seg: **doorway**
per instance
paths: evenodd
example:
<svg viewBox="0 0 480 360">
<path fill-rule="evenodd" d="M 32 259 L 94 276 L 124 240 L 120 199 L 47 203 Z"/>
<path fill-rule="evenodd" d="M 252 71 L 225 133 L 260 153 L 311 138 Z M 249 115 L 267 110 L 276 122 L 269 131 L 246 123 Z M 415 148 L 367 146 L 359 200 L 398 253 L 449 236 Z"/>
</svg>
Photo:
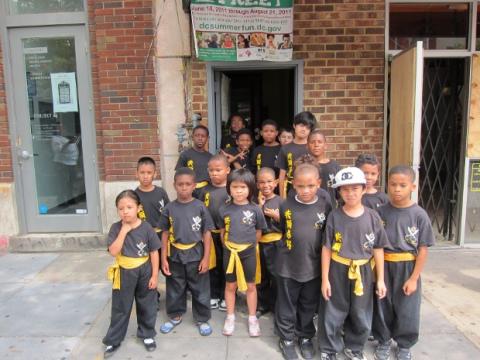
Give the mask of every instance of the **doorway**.
<svg viewBox="0 0 480 360">
<path fill-rule="evenodd" d="M 209 120 L 210 138 L 210 149 L 219 150 L 222 135 L 228 134 L 227 123 L 230 115 L 236 113 L 242 115 L 247 121 L 247 126 L 255 135 L 257 143 L 261 143 L 261 138 L 259 132 L 262 122 L 267 119 L 275 120 L 281 128 L 291 128 L 294 115 L 303 109 L 303 63 L 299 61 L 293 61 L 288 63 L 254 64 L 237 63 L 233 66 L 229 64 L 208 64 L 207 69 L 207 80 L 209 104 L 209 112 L 215 115 Z"/>
<path fill-rule="evenodd" d="M 55 26 L 50 27 L 8 29 L 13 101 L 12 121 L 15 125 L 15 163 L 19 210 L 23 233 L 39 232 L 99 231 L 100 226 L 98 196 L 98 183 L 95 158 L 96 151 L 89 79 L 88 55 L 85 51 L 86 37 L 84 26 Z"/>
</svg>

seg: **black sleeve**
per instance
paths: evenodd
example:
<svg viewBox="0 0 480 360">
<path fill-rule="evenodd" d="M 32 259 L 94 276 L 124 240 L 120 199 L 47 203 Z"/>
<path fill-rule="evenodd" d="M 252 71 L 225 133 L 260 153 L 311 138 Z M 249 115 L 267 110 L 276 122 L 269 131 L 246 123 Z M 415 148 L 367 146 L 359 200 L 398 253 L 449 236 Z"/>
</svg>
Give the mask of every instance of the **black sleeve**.
<svg viewBox="0 0 480 360">
<path fill-rule="evenodd" d="M 178 159 L 177 163 L 175 167 L 175 171 L 176 170 L 179 168 L 188 166 L 187 165 L 187 161 L 185 155 L 185 151 L 183 151 L 180 155 Z"/>
<path fill-rule="evenodd" d="M 159 238 L 152 227 L 147 223 L 145 223 L 146 229 L 146 233 L 147 241 L 149 252 L 155 251 L 161 248 L 161 242 Z"/>
<path fill-rule="evenodd" d="M 286 157 L 285 155 L 284 148 L 282 147 L 279 152 L 277 157 L 276 166 L 277 167 L 282 170 L 287 170 Z"/>
</svg>

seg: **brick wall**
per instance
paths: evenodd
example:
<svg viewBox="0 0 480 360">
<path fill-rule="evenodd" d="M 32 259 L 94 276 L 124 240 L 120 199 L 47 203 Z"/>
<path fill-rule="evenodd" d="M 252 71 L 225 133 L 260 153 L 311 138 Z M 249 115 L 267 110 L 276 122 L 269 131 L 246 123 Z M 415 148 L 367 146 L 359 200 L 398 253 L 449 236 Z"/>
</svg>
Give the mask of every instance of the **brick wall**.
<svg viewBox="0 0 480 360">
<path fill-rule="evenodd" d="M 384 0 L 296 0 L 294 8 L 294 58 L 304 60 L 304 109 L 314 112 L 319 122 L 319 126 L 324 129 L 331 144 L 329 155 L 344 165 L 350 165 L 360 153 L 373 152 L 378 156 L 382 156 L 383 132 L 384 55 Z M 204 118 L 208 117 L 207 110 L 206 74 L 204 64 L 195 61 L 192 66 L 192 111 L 201 113 Z"/>
<path fill-rule="evenodd" d="M 133 180 L 137 159 L 141 156 L 151 156 L 159 162 L 159 147 L 155 87 L 155 79 L 152 61 L 153 53 L 149 51 L 154 32 L 153 27 L 153 2 L 149 0 L 88 0 L 89 23 L 96 124 L 100 177 L 105 181 Z"/>
<path fill-rule="evenodd" d="M 13 173 L 11 151 L 10 149 L 11 145 L 9 134 L 8 116 L 6 102 L 4 75 L 4 60 L 2 51 L 0 47 L 0 182 L 13 182 Z"/>
</svg>

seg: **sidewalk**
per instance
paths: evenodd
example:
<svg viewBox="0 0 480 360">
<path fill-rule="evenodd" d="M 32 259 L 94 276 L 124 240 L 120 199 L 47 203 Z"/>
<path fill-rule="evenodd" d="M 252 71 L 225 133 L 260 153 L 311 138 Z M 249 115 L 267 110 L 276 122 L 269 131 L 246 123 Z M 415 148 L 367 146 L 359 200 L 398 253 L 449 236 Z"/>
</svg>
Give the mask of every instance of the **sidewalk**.
<svg viewBox="0 0 480 360">
<path fill-rule="evenodd" d="M 0 359 L 103 359 L 103 350 L 101 340 L 109 325 L 111 288 L 105 277 L 105 272 L 112 259 L 105 251 L 76 253 L 8 254 L 0 257 Z M 424 278 L 424 299 L 422 313 L 421 339 L 413 351 L 415 359 L 450 359 L 454 360 L 471 359 L 480 359 L 480 273 L 479 250 L 452 249 L 448 250 L 432 250 Z M 249 359 L 282 359 L 277 349 L 277 339 L 273 334 L 272 318 L 267 316 L 261 320 L 263 336 L 256 339 L 248 338 L 245 313 L 238 315 L 235 335 L 228 339 L 221 335 L 224 314 L 214 309 L 211 323 L 215 333 L 206 338 L 199 336 L 189 311 L 183 322 L 171 335 L 157 334 L 157 351 L 148 354 L 140 342 L 135 339 L 136 319 L 133 313 L 126 339 L 113 359 Z M 165 319 L 164 306 L 164 283 L 160 287 L 163 299 L 157 322 L 157 329 Z M 367 357 L 373 359 L 371 343 L 367 345 Z"/>
</svg>

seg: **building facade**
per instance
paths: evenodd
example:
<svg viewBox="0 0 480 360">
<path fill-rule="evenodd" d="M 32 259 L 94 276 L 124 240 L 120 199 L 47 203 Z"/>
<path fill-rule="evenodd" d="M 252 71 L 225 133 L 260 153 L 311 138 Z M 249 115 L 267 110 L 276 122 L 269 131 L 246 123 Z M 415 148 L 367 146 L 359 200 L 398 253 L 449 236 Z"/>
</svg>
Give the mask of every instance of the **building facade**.
<svg viewBox="0 0 480 360">
<path fill-rule="evenodd" d="M 253 131 L 266 118 L 272 118 L 287 127 L 297 111 L 310 110 L 328 137 L 329 155 L 344 166 L 352 164 L 360 153 L 374 153 L 383 160 L 384 171 L 398 152 L 397 139 L 406 137 L 399 130 L 411 127 L 420 129 L 406 148 L 419 175 L 417 199 L 430 213 L 439 238 L 462 244 L 479 242 L 480 199 L 476 187 L 480 180 L 480 154 L 477 143 L 480 119 L 478 99 L 479 75 L 477 29 L 478 1 L 297 0 L 293 4 L 293 60 L 286 62 L 201 62 L 195 56 L 188 2 L 177 0 L 55 0 L 47 1 L 9 0 L 1 4 L 0 106 L 0 237 L 14 250 L 29 250 L 103 245 L 103 235 L 115 218 L 114 197 L 120 190 L 135 187 L 136 160 L 141 156 L 152 156 L 158 163 L 159 182 L 170 191 L 177 154 L 187 143 L 188 132 L 199 119 L 210 128 L 210 150 L 217 150 L 229 113 L 240 112 L 247 118 Z M 411 125 L 389 114 L 400 106 L 390 100 L 390 94 L 399 92 L 404 99 L 412 98 L 412 114 L 402 113 L 399 118 L 412 118 Z M 423 42 L 413 58 L 417 65 L 394 68 L 419 40 Z M 410 77 L 414 86 L 408 90 L 402 82 Z"/>
</svg>

